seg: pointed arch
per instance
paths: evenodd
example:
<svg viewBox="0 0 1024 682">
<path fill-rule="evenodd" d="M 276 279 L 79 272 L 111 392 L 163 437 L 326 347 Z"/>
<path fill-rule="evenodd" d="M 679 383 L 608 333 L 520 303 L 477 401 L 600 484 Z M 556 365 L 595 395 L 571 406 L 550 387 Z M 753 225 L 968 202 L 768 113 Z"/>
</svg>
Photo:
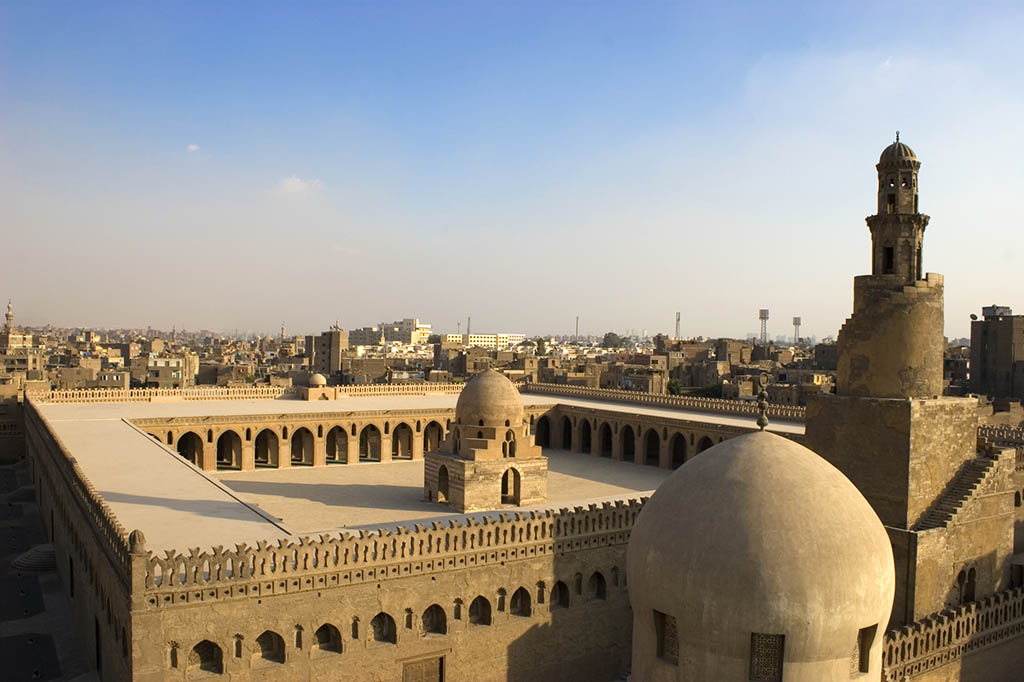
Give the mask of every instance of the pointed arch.
<svg viewBox="0 0 1024 682">
<path fill-rule="evenodd" d="M 260 431 L 256 436 L 254 444 L 254 460 L 257 467 L 279 467 L 279 442 L 277 433 L 273 430 L 268 428 Z"/>
<path fill-rule="evenodd" d="M 348 463 L 348 435 L 343 427 L 339 426 L 335 426 L 328 431 L 326 439 L 326 459 L 328 463 Z"/>
<path fill-rule="evenodd" d="M 656 429 L 648 429 L 644 437 L 644 465 L 656 466 L 660 466 L 660 447 L 661 441 Z"/>
</svg>

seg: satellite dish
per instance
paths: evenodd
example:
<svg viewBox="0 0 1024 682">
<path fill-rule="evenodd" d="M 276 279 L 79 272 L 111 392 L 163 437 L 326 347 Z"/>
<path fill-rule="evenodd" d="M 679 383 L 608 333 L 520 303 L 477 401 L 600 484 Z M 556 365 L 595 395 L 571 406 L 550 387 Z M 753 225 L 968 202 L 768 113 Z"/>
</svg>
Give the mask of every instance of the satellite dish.
<svg viewBox="0 0 1024 682">
<path fill-rule="evenodd" d="M 970 319 L 973 321 L 977 321 L 978 318 L 977 315 L 972 313 L 971 315 L 970 313 Z"/>
</svg>

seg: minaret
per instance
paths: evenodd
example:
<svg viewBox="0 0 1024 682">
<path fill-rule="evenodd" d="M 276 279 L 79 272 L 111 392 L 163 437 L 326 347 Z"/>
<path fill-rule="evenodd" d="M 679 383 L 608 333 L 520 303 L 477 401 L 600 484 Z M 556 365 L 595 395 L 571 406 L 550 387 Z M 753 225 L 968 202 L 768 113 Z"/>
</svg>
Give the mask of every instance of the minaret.
<svg viewBox="0 0 1024 682">
<path fill-rule="evenodd" d="M 895 142 L 884 150 L 876 167 L 878 176 L 877 214 L 866 218 L 872 237 L 872 275 L 897 275 L 907 285 L 924 278 L 922 263 L 922 247 L 924 232 L 930 217 L 919 212 L 918 197 L 918 173 L 921 165 L 913 151 L 905 144 L 900 142 L 898 130 Z"/>
<path fill-rule="evenodd" d="M 6 321 L 5 326 L 5 330 L 9 332 L 13 330 L 13 319 L 12 302 L 10 298 L 7 305 L 7 309 L 5 317 Z"/>
<path fill-rule="evenodd" d="M 871 275 L 856 276 L 854 284 L 854 312 L 840 332 L 837 394 L 900 398 L 929 398 L 941 395 L 943 388 L 943 280 L 941 275 L 924 274 L 922 261 L 923 239 L 929 216 L 918 213 L 918 173 L 921 165 L 913 151 L 900 141 L 898 132 L 896 141 L 884 149 L 876 166 L 878 177 L 877 213 L 866 219 L 871 235 Z"/>
<path fill-rule="evenodd" d="M 922 263 L 923 236 L 930 217 L 918 213 L 918 173 L 921 165 L 913 151 L 898 139 L 883 151 L 878 163 L 878 213 L 866 219 L 871 234 L 871 274 L 854 277 L 854 310 L 838 333 L 837 393 L 812 396 L 807 401 L 806 444 L 847 476 L 863 494 L 886 527 L 896 560 L 896 595 L 890 627 L 912 622 L 962 602 L 955 599 L 958 572 L 976 574 L 978 597 L 1007 587 L 1013 536 L 1012 489 L 1013 457 L 979 453 L 977 399 L 943 397 L 943 276 L 923 272 Z"/>
<path fill-rule="evenodd" d="M 285 324 L 282 320 L 281 331 L 281 343 L 285 342 L 286 334 L 286 329 Z"/>
</svg>

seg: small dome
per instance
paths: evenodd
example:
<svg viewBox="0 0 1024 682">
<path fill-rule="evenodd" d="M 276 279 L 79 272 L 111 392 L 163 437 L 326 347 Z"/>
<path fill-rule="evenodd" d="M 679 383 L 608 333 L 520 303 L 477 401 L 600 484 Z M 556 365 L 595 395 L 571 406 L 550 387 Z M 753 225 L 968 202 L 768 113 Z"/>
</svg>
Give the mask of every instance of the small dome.
<svg viewBox="0 0 1024 682">
<path fill-rule="evenodd" d="M 311 387 L 323 387 L 327 385 L 327 380 L 323 375 L 319 373 L 315 373 L 309 378 L 308 385 Z"/>
<path fill-rule="evenodd" d="M 510 425 L 520 425 L 523 419 L 523 404 L 521 395 L 512 382 L 502 374 L 491 368 L 474 376 L 469 380 L 459 396 L 456 407 L 456 418 L 459 423 L 477 425 L 482 421 L 484 425 L 496 427 L 504 425 L 507 420 Z"/>
<path fill-rule="evenodd" d="M 898 164 L 903 161 L 916 161 L 917 157 L 911 148 L 898 140 L 891 144 L 883 150 L 878 163 L 885 165 L 894 164 Z"/>
<path fill-rule="evenodd" d="M 872 651 L 872 670 L 880 669 L 881 638 L 889 619 L 894 595 L 894 562 L 888 535 L 868 502 L 841 472 L 803 445 L 764 431 L 726 440 L 685 464 L 662 483 L 638 515 L 628 546 L 627 571 L 634 618 L 633 674 L 647 680 L 655 632 L 653 610 L 676 618 L 680 679 L 746 679 L 753 634 L 784 635 L 785 664 L 796 664 L 784 679 L 803 680 L 839 679 L 839 670 L 845 676 L 861 629 L 876 626 Z"/>
</svg>

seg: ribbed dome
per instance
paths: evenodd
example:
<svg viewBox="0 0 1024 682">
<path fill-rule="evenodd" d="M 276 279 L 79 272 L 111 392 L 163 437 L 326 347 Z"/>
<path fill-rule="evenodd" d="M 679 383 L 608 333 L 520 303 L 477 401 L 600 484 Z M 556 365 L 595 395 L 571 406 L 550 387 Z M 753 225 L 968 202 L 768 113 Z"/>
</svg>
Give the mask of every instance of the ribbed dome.
<svg viewBox="0 0 1024 682">
<path fill-rule="evenodd" d="M 309 377 L 308 384 L 311 387 L 323 387 L 327 385 L 327 380 L 321 373 L 316 373 Z"/>
<path fill-rule="evenodd" d="M 508 378 L 493 369 L 489 369 L 474 376 L 469 380 L 459 396 L 456 407 L 456 418 L 459 423 L 477 425 L 482 421 L 484 425 L 493 427 L 504 426 L 506 421 L 511 425 L 521 424 L 523 417 L 523 403 L 520 393 Z"/>
<path fill-rule="evenodd" d="M 634 672 L 645 676 L 644 636 L 654 637 L 652 611 L 673 615 L 677 624 L 680 679 L 746 679 L 752 633 L 785 635 L 785 663 L 814 662 L 803 674 L 791 669 L 785 679 L 840 679 L 830 676 L 838 670 L 848 675 L 849 659 L 861 628 L 877 625 L 876 646 L 888 622 L 894 594 L 894 563 L 887 534 L 868 502 L 842 473 L 812 451 L 788 439 L 762 431 L 726 440 L 686 463 L 661 484 L 639 514 L 630 539 L 627 556 L 630 595 L 634 616 Z"/>
<path fill-rule="evenodd" d="M 916 161 L 917 157 L 911 148 L 898 140 L 884 149 L 879 160 L 879 164 L 897 164 L 902 161 Z"/>
</svg>

